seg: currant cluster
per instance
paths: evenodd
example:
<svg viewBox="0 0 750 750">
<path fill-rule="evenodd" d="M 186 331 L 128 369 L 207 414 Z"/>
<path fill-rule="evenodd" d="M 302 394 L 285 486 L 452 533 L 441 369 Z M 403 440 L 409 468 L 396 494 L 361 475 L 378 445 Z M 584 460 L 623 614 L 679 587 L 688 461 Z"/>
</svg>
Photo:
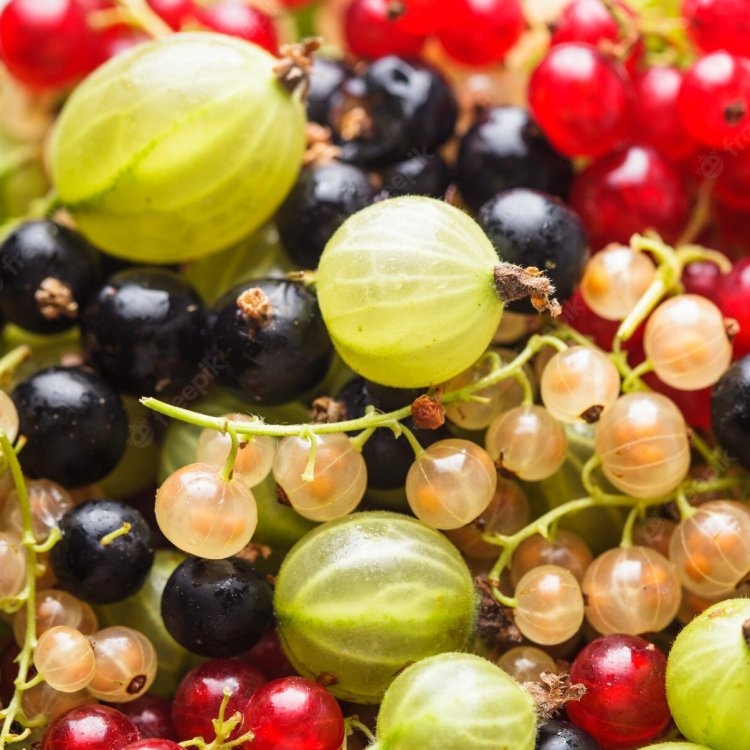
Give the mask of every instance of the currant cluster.
<svg viewBox="0 0 750 750">
<path fill-rule="evenodd" d="M 501 745 L 519 750 L 635 750 L 655 747 L 733 750 L 750 742 L 741 711 L 750 683 L 746 593 L 750 570 L 750 329 L 745 298 L 750 239 L 743 230 L 750 28 L 739 0 L 686 0 L 660 5 L 634 0 L 569 0 L 542 12 L 516 0 L 287 0 L 274 7 L 237 0 L 58 0 L 6 0 L 1 9 L 0 163 L 0 561 L 0 744 L 56 750 L 344 750 L 474 750 Z"/>
</svg>

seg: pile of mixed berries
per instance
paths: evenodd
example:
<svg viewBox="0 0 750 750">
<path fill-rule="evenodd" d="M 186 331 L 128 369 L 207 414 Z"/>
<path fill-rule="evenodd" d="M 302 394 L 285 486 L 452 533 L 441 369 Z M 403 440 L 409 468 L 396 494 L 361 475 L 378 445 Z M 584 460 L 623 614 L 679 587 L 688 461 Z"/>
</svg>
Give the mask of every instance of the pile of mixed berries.
<svg viewBox="0 0 750 750">
<path fill-rule="evenodd" d="M 0 746 L 55 750 L 633 750 L 736 750 L 750 747 L 750 599 L 750 16 L 741 0 L 7 0 L 0 9 Z"/>
</svg>

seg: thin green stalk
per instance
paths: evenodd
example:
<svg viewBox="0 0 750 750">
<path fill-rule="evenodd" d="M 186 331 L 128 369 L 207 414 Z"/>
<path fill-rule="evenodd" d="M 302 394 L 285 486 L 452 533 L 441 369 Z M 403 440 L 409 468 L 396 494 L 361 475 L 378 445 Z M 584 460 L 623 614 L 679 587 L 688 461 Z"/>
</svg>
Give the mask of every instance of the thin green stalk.
<svg viewBox="0 0 750 750">
<path fill-rule="evenodd" d="M 31 730 L 27 727 L 19 734 L 13 733 L 13 725 L 18 718 L 23 716 L 22 701 L 24 691 L 30 687 L 29 674 L 33 660 L 33 654 L 37 643 L 36 630 L 36 599 L 37 545 L 33 530 L 33 521 L 27 488 L 17 455 L 7 435 L 0 430 L 0 447 L 9 467 L 16 491 L 22 523 L 22 532 L 21 541 L 26 553 L 26 582 L 24 590 L 19 597 L 25 602 L 26 632 L 20 652 L 16 659 L 18 666 L 18 674 L 14 682 L 14 693 L 7 706 L 0 712 L 3 722 L 0 732 L 0 747 L 19 742 L 29 736 Z"/>
</svg>

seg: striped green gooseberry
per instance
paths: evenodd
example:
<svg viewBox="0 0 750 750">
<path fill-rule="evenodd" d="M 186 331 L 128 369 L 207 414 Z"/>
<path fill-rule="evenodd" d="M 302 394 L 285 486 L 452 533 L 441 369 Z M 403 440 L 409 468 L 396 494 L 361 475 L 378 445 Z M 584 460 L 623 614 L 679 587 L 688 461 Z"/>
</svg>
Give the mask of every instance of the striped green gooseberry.
<svg viewBox="0 0 750 750">
<path fill-rule="evenodd" d="M 667 658 L 666 683 L 668 704 L 677 728 L 687 740 L 714 750 L 745 750 L 750 747 L 750 723 L 744 720 L 750 694 L 750 598 L 732 598 L 711 605 L 687 624 L 676 636 Z"/>
<path fill-rule="evenodd" d="M 423 196 L 403 196 L 380 201 L 350 216 L 336 231 L 324 248 L 314 279 L 323 318 L 339 355 L 355 372 L 372 381 L 394 387 L 420 387 L 440 384 L 469 368 L 486 350 L 499 326 L 505 302 L 530 295 L 543 308 L 551 288 L 546 278 L 511 264 L 501 263 L 491 242 L 478 223 L 465 212 L 445 202 Z"/>
<path fill-rule="evenodd" d="M 376 741 L 368 750 L 510 750 L 534 750 L 537 720 L 534 700 L 518 683 L 495 664 L 479 656 L 465 653 L 444 653 L 423 659 L 408 667 L 395 678 L 384 695 L 377 718 Z"/>
<path fill-rule="evenodd" d="M 467 649 L 472 634 L 477 603 L 471 573 L 461 555 L 445 536 L 412 517 L 386 511 L 363 511 L 319 526 L 303 537 L 291 550 L 281 565 L 275 584 L 274 605 L 281 644 L 292 665 L 303 676 L 323 681 L 335 697 L 359 703 L 378 703 L 394 677 L 412 662 L 440 653 Z"/>
<path fill-rule="evenodd" d="M 283 85 L 276 72 L 279 60 L 258 46 L 231 36 L 208 32 L 186 32 L 172 34 L 135 47 L 109 60 L 82 82 L 65 102 L 53 133 L 50 155 L 52 180 L 61 204 L 71 213 L 81 233 L 108 253 L 136 262 L 178 262 L 203 256 L 231 245 L 255 230 L 275 212 L 296 179 L 304 149 L 306 116 L 301 97 Z"/>
</svg>

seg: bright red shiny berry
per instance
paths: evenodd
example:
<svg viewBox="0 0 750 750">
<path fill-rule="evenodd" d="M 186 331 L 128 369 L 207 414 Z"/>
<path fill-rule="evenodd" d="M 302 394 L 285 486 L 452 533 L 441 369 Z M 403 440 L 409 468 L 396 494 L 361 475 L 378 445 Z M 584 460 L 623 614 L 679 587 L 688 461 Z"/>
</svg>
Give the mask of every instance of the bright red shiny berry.
<svg viewBox="0 0 750 750">
<path fill-rule="evenodd" d="M 630 81 L 621 65 L 592 46 L 579 43 L 569 43 L 552 46 L 532 74 L 528 88 L 529 104 L 533 116 L 555 148 L 569 156 L 601 156 L 628 140 L 631 134 L 633 111 L 633 93 Z"/>
<path fill-rule="evenodd" d="M 68 86 L 87 73 L 91 66 L 93 34 L 87 23 L 85 8 L 74 0 L 10 0 L 0 12 L 0 50 L 3 61 L 11 75 L 23 84 L 35 89 L 52 89 Z"/>
<path fill-rule="evenodd" d="M 218 715 L 226 687 L 231 693 L 225 711 L 225 716 L 229 718 L 235 711 L 242 711 L 251 697 L 260 686 L 265 683 L 265 677 L 251 665 L 242 661 L 233 659 L 210 659 L 202 663 L 187 673 L 178 686 L 172 701 L 172 718 L 178 740 L 183 741 L 199 736 L 208 742 L 216 739 L 212 722 Z M 230 737 L 234 738 L 244 731 L 238 728 Z"/>
<path fill-rule="evenodd" d="M 127 745 L 140 739 L 138 730 L 131 720 L 117 709 L 104 705 L 87 704 L 73 708 L 53 720 L 45 732 L 40 750 L 120 750 Z"/>
<path fill-rule="evenodd" d="M 698 142 L 711 147 L 740 152 L 750 144 L 750 62 L 747 58 L 734 55 L 722 50 L 708 54 L 697 59 L 686 72 L 677 100 L 677 112 L 687 132 Z"/>
<path fill-rule="evenodd" d="M 426 37 L 403 31 L 391 18 L 389 12 L 390 4 L 389 0 L 351 0 L 343 16 L 343 32 L 346 46 L 355 56 L 372 60 L 392 54 L 410 58 L 419 57 Z"/>
<path fill-rule="evenodd" d="M 576 724 L 591 734 L 604 750 L 624 750 L 645 745 L 657 738 L 667 727 L 670 721 L 670 711 L 667 704 L 665 679 L 666 657 L 655 645 L 640 637 L 614 634 L 595 639 L 582 649 L 571 664 L 570 679 L 572 684 L 584 684 L 586 691 L 580 700 L 569 702 L 566 706 L 569 718 Z"/>
<path fill-rule="evenodd" d="M 445 51 L 451 58 L 467 66 L 480 67 L 500 62 L 519 39 L 526 28 L 526 21 L 520 0 L 462 0 L 457 6 L 455 21 L 436 34 Z"/>
<path fill-rule="evenodd" d="M 195 19 L 203 26 L 213 31 L 241 38 L 254 43 L 274 54 L 278 54 L 278 37 L 271 17 L 259 9 L 240 0 L 220 0 L 216 3 L 205 7 L 197 7 L 195 11 Z"/>
<path fill-rule="evenodd" d="M 253 741 L 244 745 L 242 750 L 339 750 L 343 742 L 345 729 L 343 716 L 340 706 L 327 690 L 317 683 L 306 678 L 293 676 L 271 681 L 257 690 L 244 709 L 243 731 L 251 730 L 254 734 Z"/>
<path fill-rule="evenodd" d="M 746 0 L 682 0 L 682 15 L 685 21 L 688 35 L 700 50 L 709 52 L 723 49 L 732 54 L 747 55 L 750 48 L 750 16 Z"/>
</svg>

